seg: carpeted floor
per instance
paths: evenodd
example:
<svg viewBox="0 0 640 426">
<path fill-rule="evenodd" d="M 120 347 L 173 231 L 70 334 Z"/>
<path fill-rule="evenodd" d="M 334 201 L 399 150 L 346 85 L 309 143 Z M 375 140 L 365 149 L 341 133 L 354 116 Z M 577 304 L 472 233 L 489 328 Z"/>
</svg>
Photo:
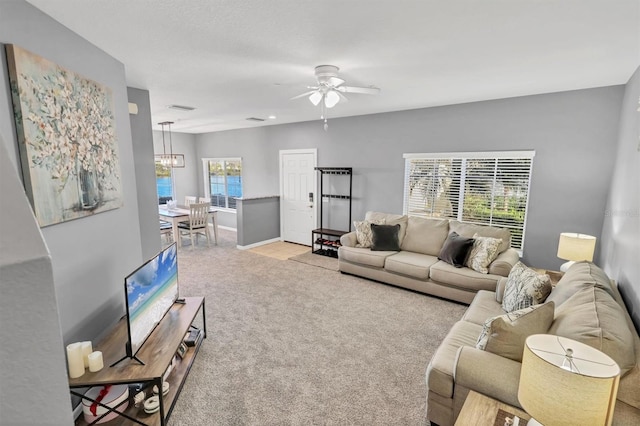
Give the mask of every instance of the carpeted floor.
<svg viewBox="0 0 640 426">
<path fill-rule="evenodd" d="M 425 425 L 425 370 L 431 356 L 454 322 L 461 318 L 466 306 L 373 282 L 297 261 L 280 260 L 236 249 L 235 233 L 220 229 L 219 246 L 179 249 L 179 288 L 182 296 L 205 295 L 208 337 L 204 342 L 170 418 L 170 425 L 306 425 L 310 424 L 385 425 Z"/>
<path fill-rule="evenodd" d="M 305 253 L 295 256 L 289 258 L 289 260 L 298 262 L 327 269 L 334 271 L 338 271 L 338 259 L 322 255 L 315 254 L 310 251 L 305 252 Z"/>
</svg>

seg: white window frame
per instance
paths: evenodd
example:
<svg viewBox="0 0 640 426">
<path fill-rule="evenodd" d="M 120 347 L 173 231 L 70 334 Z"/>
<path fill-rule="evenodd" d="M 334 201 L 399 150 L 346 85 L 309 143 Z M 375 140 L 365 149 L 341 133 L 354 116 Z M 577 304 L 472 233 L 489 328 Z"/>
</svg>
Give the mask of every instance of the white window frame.
<svg viewBox="0 0 640 426">
<path fill-rule="evenodd" d="M 244 197 L 244 167 L 242 157 L 213 157 L 209 158 L 202 158 L 202 164 L 204 184 L 204 189 L 205 197 L 211 198 L 211 191 L 209 177 L 209 161 L 215 161 L 219 162 L 222 161 L 226 162 L 231 161 L 239 161 L 242 165 L 242 171 L 241 175 L 242 179 L 242 192 Z M 222 211 L 236 212 L 236 208 L 221 207 L 216 208 Z M 229 194 L 228 193 L 228 188 L 225 174 L 225 189 L 226 193 L 227 205 L 228 205 Z"/>
<path fill-rule="evenodd" d="M 461 160 L 460 180 L 460 184 L 458 196 L 457 220 L 463 222 L 462 218 L 464 207 L 464 194 L 466 171 L 466 160 L 473 159 L 529 159 L 530 161 L 526 200 L 524 215 L 524 221 L 522 227 L 522 235 L 521 248 L 517 249 L 520 256 L 522 256 L 525 243 L 526 228 L 527 222 L 530 192 L 533 169 L 533 160 L 535 156 L 535 150 L 526 150 L 522 151 L 499 151 L 477 152 L 458 152 L 436 153 L 406 153 L 402 155 L 405 160 L 404 193 L 403 191 L 403 213 L 409 215 L 409 180 L 411 160 L 447 159 L 456 160 Z"/>
</svg>

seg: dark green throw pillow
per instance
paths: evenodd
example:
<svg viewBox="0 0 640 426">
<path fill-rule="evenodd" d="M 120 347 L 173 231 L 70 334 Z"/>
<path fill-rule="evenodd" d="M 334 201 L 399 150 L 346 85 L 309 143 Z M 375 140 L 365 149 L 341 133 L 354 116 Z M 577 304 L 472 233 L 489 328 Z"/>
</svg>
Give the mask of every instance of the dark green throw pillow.
<svg viewBox="0 0 640 426">
<path fill-rule="evenodd" d="M 469 251 L 473 246 L 474 242 L 473 238 L 462 237 L 455 232 L 451 232 L 448 236 L 437 258 L 459 268 L 464 266 L 465 260 Z"/>
<path fill-rule="evenodd" d="M 400 224 L 392 225 L 383 225 L 371 224 L 372 236 L 372 242 L 371 251 L 400 251 L 399 236 Z"/>
</svg>

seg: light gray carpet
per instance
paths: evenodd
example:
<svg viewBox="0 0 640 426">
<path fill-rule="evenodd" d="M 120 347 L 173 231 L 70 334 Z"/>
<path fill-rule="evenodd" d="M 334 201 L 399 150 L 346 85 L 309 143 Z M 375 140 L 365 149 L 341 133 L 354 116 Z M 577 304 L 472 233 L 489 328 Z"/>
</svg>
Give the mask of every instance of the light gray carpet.
<svg viewBox="0 0 640 426">
<path fill-rule="evenodd" d="M 310 251 L 308 252 L 294 256 L 288 259 L 289 260 L 298 262 L 313 266 L 319 267 L 334 271 L 338 271 L 338 259 L 322 255 L 315 254 Z"/>
<path fill-rule="evenodd" d="M 170 425 L 306 425 L 310 424 L 351 425 L 425 425 L 425 370 L 431 356 L 449 329 L 463 314 L 465 306 L 294 261 L 275 259 L 235 249 L 235 232 L 220 230 L 220 246 L 185 247 L 178 252 L 181 296 L 205 296 L 208 337 L 204 342 L 170 418 Z"/>
</svg>

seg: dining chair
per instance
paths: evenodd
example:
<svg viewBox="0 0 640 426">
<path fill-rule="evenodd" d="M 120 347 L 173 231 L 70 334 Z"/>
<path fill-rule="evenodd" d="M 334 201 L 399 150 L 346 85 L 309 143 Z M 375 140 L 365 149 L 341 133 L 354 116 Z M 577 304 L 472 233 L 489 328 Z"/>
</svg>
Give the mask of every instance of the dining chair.
<svg viewBox="0 0 640 426">
<path fill-rule="evenodd" d="M 208 225 L 209 211 L 209 204 L 205 203 L 193 203 L 189 205 L 190 212 L 189 217 L 189 221 L 179 222 L 178 227 L 179 237 L 181 242 L 183 236 L 188 234 L 190 236 L 192 248 L 193 249 L 198 240 L 198 235 L 201 234 L 206 235 L 208 246 L 210 246 L 210 234 Z"/>
<path fill-rule="evenodd" d="M 214 232 L 214 241 L 217 246 L 218 243 L 218 234 L 217 215 L 217 211 L 210 211 L 210 215 L 213 228 Z M 209 197 L 199 197 L 198 202 L 201 203 L 206 203 L 210 205 L 211 205 L 211 198 Z"/>
<path fill-rule="evenodd" d="M 160 231 L 161 237 L 165 237 L 167 245 L 173 242 L 173 228 L 171 223 L 166 221 L 161 220 L 159 221 Z"/>
<path fill-rule="evenodd" d="M 197 197 L 195 196 L 185 196 L 185 204 L 186 206 L 190 206 L 192 204 L 197 203 Z"/>
</svg>

